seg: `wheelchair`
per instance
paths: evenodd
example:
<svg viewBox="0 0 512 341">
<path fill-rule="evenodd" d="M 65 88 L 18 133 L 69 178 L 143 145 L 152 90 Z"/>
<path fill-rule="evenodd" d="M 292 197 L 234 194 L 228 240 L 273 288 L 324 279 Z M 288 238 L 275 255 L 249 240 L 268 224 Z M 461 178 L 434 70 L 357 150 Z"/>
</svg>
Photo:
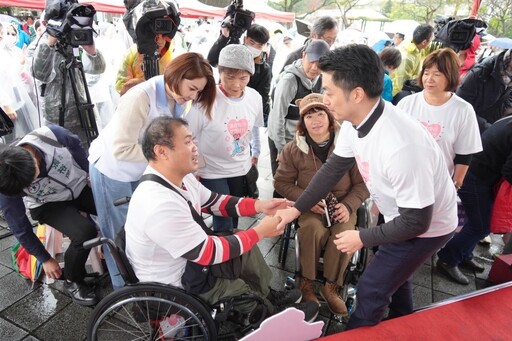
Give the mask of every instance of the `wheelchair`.
<svg viewBox="0 0 512 341">
<path fill-rule="evenodd" d="M 266 307 L 262 298 L 251 294 L 234 297 L 225 298 L 210 306 L 199 298 L 188 293 L 181 289 L 160 283 L 140 282 L 131 266 L 124 250 L 124 228 L 114 241 L 108 238 L 98 237 L 84 243 L 84 248 L 90 248 L 103 244 L 109 247 L 121 275 L 125 282 L 126 286 L 107 295 L 95 308 L 89 321 L 87 329 L 87 340 L 91 341 L 102 340 L 205 340 L 232 339 L 240 337 L 257 328 L 266 316 Z M 251 319 L 236 311 L 236 305 L 251 302 L 259 303 L 261 313 Z M 231 325 L 226 327 L 225 322 Z"/>
<path fill-rule="evenodd" d="M 359 278 L 365 269 L 368 262 L 369 254 L 369 249 L 364 247 L 356 251 L 352 256 L 343 275 L 343 283 L 340 294 L 346 305 L 350 316 L 357 306 L 357 285 Z M 298 225 L 298 218 L 286 226 L 281 239 L 278 260 L 284 269 L 290 243 L 293 239 L 295 246 L 295 272 L 293 278 L 289 277 L 285 284 L 287 288 L 295 288 L 299 286 L 300 279 L 302 279 L 300 259 L 300 249 L 297 231 Z M 360 230 L 377 226 L 379 211 L 370 198 L 367 198 L 357 210 L 356 230 Z M 320 256 L 317 279 L 323 280 L 323 252 Z"/>
</svg>

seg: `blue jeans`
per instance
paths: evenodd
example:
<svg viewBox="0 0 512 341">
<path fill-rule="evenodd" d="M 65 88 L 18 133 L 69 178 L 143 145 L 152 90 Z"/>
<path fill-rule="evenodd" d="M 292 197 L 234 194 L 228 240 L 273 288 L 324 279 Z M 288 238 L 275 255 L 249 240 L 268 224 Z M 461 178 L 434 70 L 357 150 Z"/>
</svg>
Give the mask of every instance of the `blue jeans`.
<svg viewBox="0 0 512 341">
<path fill-rule="evenodd" d="M 114 240 L 117 234 L 125 224 L 128 209 L 128 205 L 121 205 L 117 207 L 113 205 L 114 200 L 127 196 L 131 197 L 139 182 L 121 182 L 110 178 L 101 173 L 93 164 L 90 164 L 89 171 L 93 193 L 98 215 L 99 225 L 102 236 Z M 121 276 L 108 247 L 104 245 L 103 250 L 114 290 L 124 286 L 124 282 Z"/>
<path fill-rule="evenodd" d="M 468 170 L 462 186 L 458 193 L 467 216 L 466 222 L 460 232 L 455 235 L 438 253 L 439 259 L 447 264 L 451 267 L 459 265 L 465 259 L 471 259 L 473 256 L 473 251 L 478 242 L 490 233 L 489 227 L 494 197 L 493 189 L 491 185 L 484 184 L 481 180 Z"/>
<path fill-rule="evenodd" d="M 226 194 L 235 196 L 239 197 L 243 197 L 244 193 L 244 176 L 237 176 L 239 177 L 216 179 L 201 179 L 201 183 L 207 188 L 213 192 L 221 194 Z M 238 226 L 238 217 L 220 217 L 213 215 L 213 229 L 215 232 L 230 231 Z"/>
</svg>

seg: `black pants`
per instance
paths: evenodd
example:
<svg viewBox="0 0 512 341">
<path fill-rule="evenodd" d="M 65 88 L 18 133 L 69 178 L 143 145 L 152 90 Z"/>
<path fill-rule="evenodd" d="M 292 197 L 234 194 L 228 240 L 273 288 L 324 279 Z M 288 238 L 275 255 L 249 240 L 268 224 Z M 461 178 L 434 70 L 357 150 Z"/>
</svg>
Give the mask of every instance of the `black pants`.
<svg viewBox="0 0 512 341">
<path fill-rule="evenodd" d="M 71 239 L 71 243 L 64 256 L 65 265 L 64 274 L 65 278 L 72 281 L 82 281 L 86 275 L 85 266 L 90 250 L 82 248 L 83 242 L 96 237 L 97 233 L 96 226 L 90 218 L 84 217 L 80 211 L 96 215 L 96 209 L 91 189 L 90 187 L 86 186 L 75 200 L 69 201 L 55 202 L 47 203 L 34 209 L 30 209 L 30 213 L 33 219 L 38 221 L 43 224 L 47 224 L 59 231 Z"/>
</svg>

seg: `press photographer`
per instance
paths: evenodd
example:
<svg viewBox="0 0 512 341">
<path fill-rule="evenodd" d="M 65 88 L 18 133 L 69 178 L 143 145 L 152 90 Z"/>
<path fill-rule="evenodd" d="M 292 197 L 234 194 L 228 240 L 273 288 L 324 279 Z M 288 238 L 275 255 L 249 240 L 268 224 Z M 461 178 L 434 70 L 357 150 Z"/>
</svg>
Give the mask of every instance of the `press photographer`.
<svg viewBox="0 0 512 341">
<path fill-rule="evenodd" d="M 97 50 L 94 44 L 92 24 L 95 11 L 91 5 L 79 5 L 76 0 L 47 0 L 44 19 L 47 30 L 35 51 L 32 69 L 34 77 L 43 83 L 39 90 L 45 99 L 45 105 L 43 114 L 45 123 L 53 123 L 64 127 L 77 134 L 83 144 L 89 144 L 97 135 L 97 130 L 93 106 L 91 102 L 86 83 L 84 73 L 95 74 L 102 74 L 105 70 L 105 61 L 101 52 Z"/>
<path fill-rule="evenodd" d="M 126 53 L 116 79 L 116 90 L 122 94 L 133 84 L 163 73 L 167 65 L 170 63 L 172 55 L 171 42 L 175 35 L 180 23 L 180 14 L 178 10 L 178 5 L 173 1 L 158 1 L 154 0 L 136 1 L 125 0 L 127 11 L 123 17 L 124 22 L 128 32 L 136 43 L 136 45 L 131 47 Z"/>
<path fill-rule="evenodd" d="M 241 35 L 247 30 L 246 36 L 243 39 L 243 44 L 247 46 L 254 57 L 255 71 L 251 77 L 247 86 L 253 88 L 260 94 L 262 98 L 264 121 L 266 127 L 270 108 L 269 95 L 272 76 L 272 71 L 271 67 L 267 61 L 266 46 L 270 37 L 269 31 L 263 26 L 256 24 L 252 24 L 254 17 L 254 13 L 247 10 L 243 10 L 243 5 L 242 0 L 234 0 L 232 4 L 228 7 L 225 18 L 221 27 L 221 34 L 208 53 L 208 60 L 212 66 L 217 67 L 220 51 L 229 44 L 239 44 Z"/>
</svg>

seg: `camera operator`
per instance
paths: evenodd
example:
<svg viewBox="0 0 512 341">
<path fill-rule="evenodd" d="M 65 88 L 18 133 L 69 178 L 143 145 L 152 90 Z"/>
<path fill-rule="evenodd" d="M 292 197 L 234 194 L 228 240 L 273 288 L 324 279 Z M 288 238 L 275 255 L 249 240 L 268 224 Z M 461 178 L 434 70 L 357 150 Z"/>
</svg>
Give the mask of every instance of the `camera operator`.
<svg viewBox="0 0 512 341">
<path fill-rule="evenodd" d="M 47 123 L 59 124 L 60 108 L 64 105 L 64 119 L 63 126 L 80 137 L 82 144 L 87 143 L 87 137 L 85 128 L 81 125 L 80 114 L 75 102 L 86 102 L 86 84 L 84 84 L 77 68 L 70 69 L 69 71 L 74 73 L 76 81 L 77 94 L 79 98 L 75 98 L 72 87 L 70 74 L 66 66 L 67 57 L 73 56 L 73 47 L 55 37 L 50 35 L 48 29 L 40 42 L 34 54 L 33 70 L 33 74 L 36 79 L 44 83 L 41 87 L 41 96 L 45 97 L 44 118 Z M 90 45 L 85 45 L 80 47 L 79 58 L 83 64 L 83 72 L 91 74 L 102 74 L 105 70 L 106 64 L 103 55 L 96 48 L 94 42 Z M 52 16 L 51 12 L 47 12 L 44 18 L 45 25 L 51 20 L 57 20 L 60 18 Z"/>
<path fill-rule="evenodd" d="M 248 28 L 246 36 L 243 39 L 243 43 L 248 47 L 251 52 L 254 59 L 255 71 L 251 77 L 247 86 L 254 89 L 260 94 L 262 98 L 264 121 L 264 126 L 267 126 L 267 122 L 270 109 L 269 95 L 272 76 L 272 70 L 266 59 L 266 55 L 263 51 L 270 38 L 269 30 L 262 26 L 257 24 L 253 24 Z M 208 60 L 212 66 L 216 67 L 218 63 L 220 51 L 230 42 L 231 36 L 231 30 L 227 27 L 221 27 L 221 34 L 208 53 Z M 224 21 L 232 20 L 229 15 Z"/>
<path fill-rule="evenodd" d="M 133 79 L 137 79 L 143 81 L 145 81 L 143 67 L 143 54 L 139 54 L 137 45 L 132 45 L 125 54 L 117 74 L 115 85 L 116 90 L 121 94 L 124 86 L 127 82 Z M 171 39 L 161 34 L 156 34 L 155 39 L 157 47 L 159 70 L 160 75 L 164 74 L 165 69 L 172 59 Z"/>
</svg>

